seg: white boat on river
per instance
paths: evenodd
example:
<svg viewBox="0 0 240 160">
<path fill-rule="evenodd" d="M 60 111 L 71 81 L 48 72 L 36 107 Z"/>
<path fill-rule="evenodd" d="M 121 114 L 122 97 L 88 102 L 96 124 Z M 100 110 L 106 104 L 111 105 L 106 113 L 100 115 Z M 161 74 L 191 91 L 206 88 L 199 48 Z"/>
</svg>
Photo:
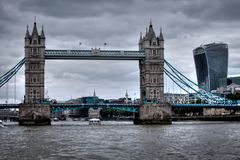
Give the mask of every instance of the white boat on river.
<svg viewBox="0 0 240 160">
<path fill-rule="evenodd" d="M 89 119 L 89 125 L 100 125 L 101 123 L 100 124 L 100 119 L 96 118 L 93 118 Z"/>
</svg>

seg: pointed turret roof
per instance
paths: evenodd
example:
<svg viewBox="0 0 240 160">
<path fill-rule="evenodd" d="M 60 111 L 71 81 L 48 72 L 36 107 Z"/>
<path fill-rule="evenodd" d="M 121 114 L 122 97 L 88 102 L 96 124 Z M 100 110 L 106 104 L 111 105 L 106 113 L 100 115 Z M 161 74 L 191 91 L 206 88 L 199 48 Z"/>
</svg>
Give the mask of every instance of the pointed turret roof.
<svg viewBox="0 0 240 160">
<path fill-rule="evenodd" d="M 36 27 L 36 22 L 34 22 L 33 31 L 32 32 L 32 36 L 38 36 L 37 25 Z"/>
<path fill-rule="evenodd" d="M 45 39 L 44 28 L 43 24 L 42 26 L 41 37 L 43 39 Z"/>
<path fill-rule="evenodd" d="M 142 32 L 140 32 L 140 36 L 139 43 L 142 43 L 143 39 L 142 36 Z"/>
<path fill-rule="evenodd" d="M 144 35 L 143 40 L 150 40 L 149 36 L 148 27 L 146 27 L 145 37 Z"/>
<path fill-rule="evenodd" d="M 26 29 L 25 39 L 29 38 L 30 36 L 28 28 L 28 24 L 27 26 L 27 31 Z"/>
<path fill-rule="evenodd" d="M 146 30 L 144 39 L 148 39 L 148 28 L 146 26 Z"/>
<path fill-rule="evenodd" d="M 96 93 L 94 89 L 93 97 L 96 97 Z"/>
<path fill-rule="evenodd" d="M 151 20 L 150 22 L 148 34 L 148 37 L 149 39 L 156 38 L 156 37 L 153 27 Z"/>
<path fill-rule="evenodd" d="M 164 41 L 163 35 L 162 32 L 162 28 L 160 28 L 160 32 L 159 39 L 160 41 Z"/>
</svg>

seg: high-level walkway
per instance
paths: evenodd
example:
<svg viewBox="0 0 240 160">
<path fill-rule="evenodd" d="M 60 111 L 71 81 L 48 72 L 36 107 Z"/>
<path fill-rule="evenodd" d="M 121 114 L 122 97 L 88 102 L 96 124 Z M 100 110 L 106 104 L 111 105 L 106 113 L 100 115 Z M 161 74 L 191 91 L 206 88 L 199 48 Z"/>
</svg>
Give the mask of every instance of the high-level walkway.
<svg viewBox="0 0 240 160">
<path fill-rule="evenodd" d="M 77 60 L 81 59 L 90 60 L 140 60 L 144 58 L 145 58 L 145 53 L 142 51 L 133 51 L 127 50 L 129 51 L 119 50 L 102 50 L 98 49 L 86 50 L 51 50 L 47 49 L 46 51 L 45 49 L 45 59 L 52 59 L 71 60 Z"/>
</svg>

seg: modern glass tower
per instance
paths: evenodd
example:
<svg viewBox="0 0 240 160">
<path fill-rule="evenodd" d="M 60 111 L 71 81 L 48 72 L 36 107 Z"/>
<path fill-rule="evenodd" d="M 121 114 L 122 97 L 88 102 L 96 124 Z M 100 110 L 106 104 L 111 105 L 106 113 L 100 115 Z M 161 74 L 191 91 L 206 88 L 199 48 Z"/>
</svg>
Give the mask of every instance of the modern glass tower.
<svg viewBox="0 0 240 160">
<path fill-rule="evenodd" d="M 202 45 L 193 50 L 193 52 L 195 64 L 197 76 L 198 84 L 204 88 L 209 91 L 216 90 L 219 86 L 219 80 L 222 78 L 227 78 L 228 68 L 228 45 L 223 43 L 209 43 L 211 44 Z"/>
</svg>

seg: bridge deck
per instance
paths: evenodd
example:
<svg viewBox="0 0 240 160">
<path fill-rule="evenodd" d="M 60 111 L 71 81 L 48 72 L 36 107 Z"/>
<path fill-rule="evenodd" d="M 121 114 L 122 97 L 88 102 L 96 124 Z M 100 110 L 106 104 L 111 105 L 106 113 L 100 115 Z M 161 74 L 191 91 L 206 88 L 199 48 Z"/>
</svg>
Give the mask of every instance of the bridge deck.
<svg viewBox="0 0 240 160">
<path fill-rule="evenodd" d="M 240 104 L 173 104 L 173 108 L 218 108 L 233 109 L 240 109 Z"/>
<path fill-rule="evenodd" d="M 126 108 L 133 107 L 138 108 L 139 106 L 139 104 L 116 104 L 112 103 L 106 104 L 98 104 L 88 103 L 72 104 L 62 103 L 59 103 L 55 104 L 51 104 L 52 108 L 79 108 L 77 107 L 84 108 L 94 107 L 107 108 Z M 173 104 L 172 107 L 175 108 L 218 108 L 235 109 L 240 109 L 240 104 Z M 0 104 L 0 109 L 6 109 L 15 108 L 19 108 L 19 104 Z"/>
<path fill-rule="evenodd" d="M 93 49 L 91 50 L 45 50 L 45 59 L 56 59 L 77 60 L 81 60 L 79 59 L 86 60 L 92 60 L 90 59 L 99 60 L 140 60 L 146 57 L 143 51 L 132 51 L 114 50 L 103 50 Z"/>
</svg>

